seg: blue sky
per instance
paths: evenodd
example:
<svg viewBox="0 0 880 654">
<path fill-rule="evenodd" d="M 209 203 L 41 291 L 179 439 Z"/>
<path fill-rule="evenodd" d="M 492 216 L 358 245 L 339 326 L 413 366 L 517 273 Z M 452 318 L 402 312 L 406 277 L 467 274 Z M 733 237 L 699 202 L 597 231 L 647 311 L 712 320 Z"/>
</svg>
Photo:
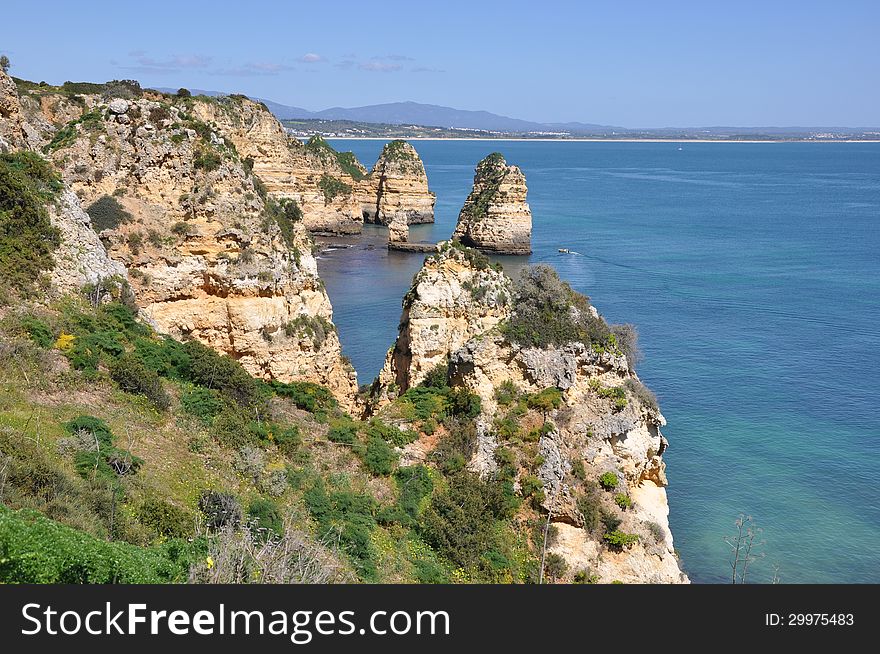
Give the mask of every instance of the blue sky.
<svg viewBox="0 0 880 654">
<path fill-rule="evenodd" d="M 138 79 L 146 86 L 190 87 L 248 94 L 310 109 L 410 100 L 487 111 L 538 121 L 577 121 L 626 126 L 795 125 L 880 126 L 880 2 L 874 0 L 800 1 L 762 0 L 715 1 L 493 2 L 471 1 L 291 2 L 199 2 L 70 2 L 5 0 L 0 21 L 0 51 L 11 57 L 14 75 L 38 81 Z"/>
</svg>

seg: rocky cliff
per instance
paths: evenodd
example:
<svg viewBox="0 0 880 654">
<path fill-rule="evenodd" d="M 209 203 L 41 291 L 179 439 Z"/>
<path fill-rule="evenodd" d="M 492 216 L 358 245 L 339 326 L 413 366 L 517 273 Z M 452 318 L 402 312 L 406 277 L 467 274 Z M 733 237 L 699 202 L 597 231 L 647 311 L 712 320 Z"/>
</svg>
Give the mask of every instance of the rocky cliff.
<svg viewBox="0 0 880 654">
<path fill-rule="evenodd" d="M 500 153 L 492 153 L 477 164 L 472 190 L 461 210 L 453 237 L 468 246 L 498 254 L 523 255 L 531 253 L 531 236 L 532 222 L 530 208 L 526 201 L 527 191 L 525 176 L 518 167 L 508 164 Z"/>
<path fill-rule="evenodd" d="M 521 522 L 550 520 L 548 551 L 566 562 L 564 580 L 578 579 L 592 583 L 687 583 L 674 553 L 665 488 L 667 482 L 662 454 L 668 444 L 659 429 L 666 423 L 652 394 L 643 386 L 631 367 L 624 345 L 584 297 L 574 293 L 551 272 L 544 288 L 530 291 L 522 281 L 514 282 L 477 252 L 458 245 L 443 244 L 439 254 L 428 257 L 406 297 L 397 340 L 373 389 L 377 408 L 425 380 L 427 372 L 447 366 L 447 382 L 452 389 L 463 388 L 480 397 L 480 411 L 475 422 L 476 438 L 468 466 L 485 478 L 508 479 L 539 508 L 524 506 L 518 515 Z M 555 305 L 562 318 L 554 324 L 536 310 L 535 332 L 527 332 L 528 319 L 519 320 L 533 299 L 541 306 Z M 407 462 L 429 461 L 438 440 L 424 437 L 404 449 Z M 561 335 L 554 343 L 548 333 L 562 334 L 573 325 L 588 325 L 594 331 L 578 340 Z M 395 415 L 391 404 L 385 415 Z"/>
<path fill-rule="evenodd" d="M 414 147 L 405 141 L 395 140 L 385 145 L 380 156 L 369 175 L 359 183 L 358 190 L 365 222 L 389 225 L 396 213 L 405 215 L 408 224 L 429 223 L 434 221 L 435 194 L 429 190 L 427 176 L 422 162 Z"/>
<path fill-rule="evenodd" d="M 266 379 L 314 381 L 330 388 L 345 407 L 351 406 L 357 388 L 355 372 L 341 356 L 341 348 L 332 319 L 332 310 L 312 254 L 312 244 L 297 205 L 271 198 L 231 139 L 220 135 L 220 129 L 196 117 L 211 115 L 215 102 L 150 94 L 128 86 L 128 100 L 105 93 L 67 94 L 53 87 L 26 92 L 21 105 L 42 151 L 60 170 L 65 185 L 76 194 L 66 193 L 52 217 L 67 240 L 68 263 L 56 270 L 56 284 L 62 289 L 110 272 L 127 274 L 142 316 L 160 331 L 181 338 L 195 338 L 239 361 L 253 375 Z M 96 248 L 97 235 L 116 264 L 101 260 L 103 249 Z M 241 101 L 240 105 L 254 110 L 241 116 L 243 124 L 261 112 Z M 87 222 L 79 206 L 80 199 L 91 217 Z M 71 121 L 52 124 L 59 114 Z M 231 110 L 226 122 L 236 123 Z"/>
<path fill-rule="evenodd" d="M 305 144 L 289 136 L 283 127 L 264 105 L 254 102 L 243 96 L 234 95 L 212 99 L 206 99 L 193 103 L 193 114 L 201 120 L 215 127 L 218 133 L 233 143 L 243 160 L 252 162 L 253 171 L 263 182 L 271 197 L 295 199 L 302 211 L 304 223 L 310 231 L 337 234 L 354 234 L 360 232 L 363 224 L 360 202 L 354 191 L 355 181 L 350 174 L 360 175 L 365 172 L 354 159 L 341 157 L 319 137 L 315 137 Z"/>
<path fill-rule="evenodd" d="M 489 263 L 485 256 L 450 242 L 440 244 L 439 252 L 426 258 L 424 265 L 415 277 L 411 288 L 404 298 L 398 337 L 394 346 L 390 349 L 374 390 L 374 396 L 385 399 L 391 394 L 401 393 L 420 383 L 431 369 L 446 362 L 449 353 L 459 348 L 470 338 L 488 330 L 505 318 L 509 310 L 510 295 L 509 280 L 500 270 Z"/>
</svg>

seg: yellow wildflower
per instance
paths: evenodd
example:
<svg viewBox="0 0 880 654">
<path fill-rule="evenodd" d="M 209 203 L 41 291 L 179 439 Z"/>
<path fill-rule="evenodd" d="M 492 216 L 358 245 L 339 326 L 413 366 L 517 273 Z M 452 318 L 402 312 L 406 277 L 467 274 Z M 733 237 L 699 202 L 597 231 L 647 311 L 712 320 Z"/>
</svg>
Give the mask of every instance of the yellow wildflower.
<svg viewBox="0 0 880 654">
<path fill-rule="evenodd" d="M 214 566 L 214 561 L 212 557 L 207 555 L 206 559 L 206 563 L 209 570 L 213 568 Z"/>
<path fill-rule="evenodd" d="M 76 336 L 74 335 L 62 332 L 59 336 L 55 343 L 55 347 L 60 350 L 65 351 L 69 350 L 73 345 L 74 341 L 76 340 Z"/>
</svg>

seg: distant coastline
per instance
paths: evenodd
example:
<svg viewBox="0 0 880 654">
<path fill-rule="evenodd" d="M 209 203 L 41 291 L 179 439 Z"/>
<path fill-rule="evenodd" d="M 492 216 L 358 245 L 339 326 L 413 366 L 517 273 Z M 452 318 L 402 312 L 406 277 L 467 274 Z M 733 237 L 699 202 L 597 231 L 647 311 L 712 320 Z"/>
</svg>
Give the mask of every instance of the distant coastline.
<svg viewBox="0 0 880 654">
<path fill-rule="evenodd" d="M 670 138 L 665 139 L 633 138 L 558 138 L 472 137 L 413 137 L 373 136 L 365 137 L 324 135 L 324 138 L 333 140 L 386 141 L 396 138 L 401 138 L 408 141 L 492 141 L 515 142 L 590 142 L 613 143 L 685 143 L 690 144 L 707 143 L 752 144 L 816 143 L 821 144 L 846 143 L 880 143 L 880 139 L 869 140 L 865 139 L 830 139 L 826 140 L 812 139 L 742 140 L 718 139 L 692 139 Z M 297 137 L 304 141 L 308 139 L 304 137 Z"/>
</svg>

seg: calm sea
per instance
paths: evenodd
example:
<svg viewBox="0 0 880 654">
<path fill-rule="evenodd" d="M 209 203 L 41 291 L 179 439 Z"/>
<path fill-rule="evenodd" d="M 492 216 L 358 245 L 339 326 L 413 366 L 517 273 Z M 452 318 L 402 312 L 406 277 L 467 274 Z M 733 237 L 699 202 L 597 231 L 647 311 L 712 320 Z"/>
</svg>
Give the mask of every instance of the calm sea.
<svg viewBox="0 0 880 654">
<path fill-rule="evenodd" d="M 526 262 L 550 262 L 575 289 L 588 295 L 609 321 L 637 324 L 645 357 L 638 374 L 657 394 L 667 420 L 670 521 L 682 562 L 694 582 L 724 582 L 728 577 L 726 536 L 740 512 L 750 514 L 763 529 L 766 557 L 753 566 L 753 581 L 769 581 L 777 564 L 782 582 L 880 582 L 880 355 L 880 144 L 710 144 L 632 143 L 415 141 L 437 196 L 436 225 L 413 227 L 413 239 L 447 239 L 471 184 L 475 163 L 495 149 L 525 171 L 533 217 L 533 256 L 500 259 L 512 273 Z M 351 357 L 363 384 L 373 379 L 396 335 L 401 299 L 424 256 L 386 252 L 384 228 L 371 227 L 349 249 L 323 253 L 318 266 L 326 282 L 345 352 Z M 382 148 L 382 141 L 339 141 L 333 147 L 352 151 L 370 168 Z M 562 246 L 578 254 L 558 254 Z"/>
</svg>

